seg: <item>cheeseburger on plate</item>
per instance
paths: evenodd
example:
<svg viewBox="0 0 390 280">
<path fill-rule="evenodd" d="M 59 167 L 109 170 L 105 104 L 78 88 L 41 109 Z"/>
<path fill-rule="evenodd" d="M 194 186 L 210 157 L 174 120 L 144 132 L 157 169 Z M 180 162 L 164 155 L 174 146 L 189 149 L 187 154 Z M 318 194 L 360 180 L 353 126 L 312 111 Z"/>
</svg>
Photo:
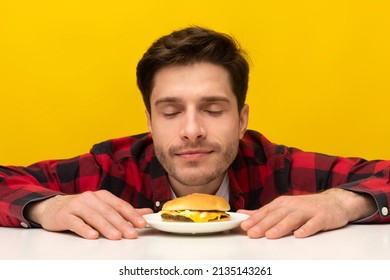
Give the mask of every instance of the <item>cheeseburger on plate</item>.
<svg viewBox="0 0 390 280">
<path fill-rule="evenodd" d="M 226 213 L 230 208 L 229 203 L 223 198 L 218 196 L 198 193 L 194 193 L 189 195 L 177 198 L 169 201 L 164 204 L 161 213 L 162 220 L 168 222 L 194 222 L 198 223 L 222 221 L 230 219 L 230 215 Z"/>
</svg>

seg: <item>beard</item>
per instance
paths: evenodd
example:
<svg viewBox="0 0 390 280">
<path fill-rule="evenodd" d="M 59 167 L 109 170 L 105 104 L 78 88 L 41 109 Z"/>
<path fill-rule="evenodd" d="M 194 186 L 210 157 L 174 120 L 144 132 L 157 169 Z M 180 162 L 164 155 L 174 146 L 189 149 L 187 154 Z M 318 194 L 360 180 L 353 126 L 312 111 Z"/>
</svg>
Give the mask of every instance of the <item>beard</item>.
<svg viewBox="0 0 390 280">
<path fill-rule="evenodd" d="M 177 146 L 172 146 L 166 151 L 160 146 L 155 143 L 154 145 L 157 158 L 170 176 L 183 185 L 192 186 L 196 186 L 205 185 L 225 174 L 226 171 L 237 155 L 239 141 L 238 139 L 229 143 L 224 147 L 215 143 L 202 143 L 188 144 Z M 175 158 L 180 151 L 187 149 L 199 149 L 205 149 L 214 151 L 206 161 L 202 160 L 198 161 L 197 160 L 189 161 L 184 164 L 175 163 Z"/>
</svg>

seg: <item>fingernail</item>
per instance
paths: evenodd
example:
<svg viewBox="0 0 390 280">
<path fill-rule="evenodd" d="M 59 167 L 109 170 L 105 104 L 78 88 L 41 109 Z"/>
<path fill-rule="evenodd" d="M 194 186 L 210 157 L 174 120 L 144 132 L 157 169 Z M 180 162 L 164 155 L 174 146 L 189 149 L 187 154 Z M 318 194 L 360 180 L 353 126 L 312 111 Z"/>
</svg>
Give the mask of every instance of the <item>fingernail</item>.
<svg viewBox="0 0 390 280">
<path fill-rule="evenodd" d="M 122 235 L 121 232 L 115 229 L 111 229 L 109 233 L 110 239 L 120 239 Z"/>
<path fill-rule="evenodd" d="M 275 228 L 272 228 L 266 232 L 269 233 L 273 234 L 278 232 L 279 231 Z"/>
<path fill-rule="evenodd" d="M 254 227 L 250 229 L 247 231 L 253 234 L 259 234 L 260 233 L 260 229 L 258 227 Z"/>
<path fill-rule="evenodd" d="M 136 237 L 138 233 L 137 232 L 134 228 L 131 228 L 127 230 L 125 234 L 126 238 L 132 238 Z"/>
<path fill-rule="evenodd" d="M 94 239 L 98 238 L 99 237 L 99 233 L 95 230 L 91 229 L 86 232 L 87 236 L 87 238 Z"/>
<path fill-rule="evenodd" d="M 146 221 L 142 218 L 138 218 L 136 221 L 136 222 L 138 225 L 142 225 L 142 226 L 146 224 Z"/>
<path fill-rule="evenodd" d="M 242 222 L 241 225 L 242 228 L 246 228 L 247 229 L 253 226 L 253 223 L 250 221 L 246 220 Z"/>
</svg>

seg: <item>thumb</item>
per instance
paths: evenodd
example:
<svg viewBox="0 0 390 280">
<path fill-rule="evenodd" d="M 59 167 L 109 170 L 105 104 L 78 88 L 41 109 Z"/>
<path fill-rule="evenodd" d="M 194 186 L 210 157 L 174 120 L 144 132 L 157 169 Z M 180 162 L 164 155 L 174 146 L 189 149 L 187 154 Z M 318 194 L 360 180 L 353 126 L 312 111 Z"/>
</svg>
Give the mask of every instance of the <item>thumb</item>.
<svg viewBox="0 0 390 280">
<path fill-rule="evenodd" d="M 244 209 L 240 209 L 236 211 L 239 213 L 245 214 L 249 215 L 251 215 L 256 211 L 254 210 L 248 210 Z"/>
<path fill-rule="evenodd" d="M 154 213 L 153 212 L 153 210 L 149 208 L 138 208 L 134 209 L 141 215 Z"/>
</svg>

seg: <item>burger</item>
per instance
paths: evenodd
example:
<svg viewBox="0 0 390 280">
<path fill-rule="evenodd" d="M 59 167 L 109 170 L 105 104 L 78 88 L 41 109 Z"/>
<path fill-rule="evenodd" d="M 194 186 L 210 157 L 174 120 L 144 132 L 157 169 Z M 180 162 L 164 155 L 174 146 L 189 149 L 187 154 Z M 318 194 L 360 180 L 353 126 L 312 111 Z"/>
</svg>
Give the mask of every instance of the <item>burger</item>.
<svg viewBox="0 0 390 280">
<path fill-rule="evenodd" d="M 222 221 L 230 219 L 230 215 L 226 213 L 230 208 L 229 203 L 223 198 L 218 196 L 199 193 L 194 193 L 189 195 L 177 198 L 169 201 L 164 204 L 161 213 L 162 220 L 168 222 L 194 222 L 198 223 Z"/>
</svg>

